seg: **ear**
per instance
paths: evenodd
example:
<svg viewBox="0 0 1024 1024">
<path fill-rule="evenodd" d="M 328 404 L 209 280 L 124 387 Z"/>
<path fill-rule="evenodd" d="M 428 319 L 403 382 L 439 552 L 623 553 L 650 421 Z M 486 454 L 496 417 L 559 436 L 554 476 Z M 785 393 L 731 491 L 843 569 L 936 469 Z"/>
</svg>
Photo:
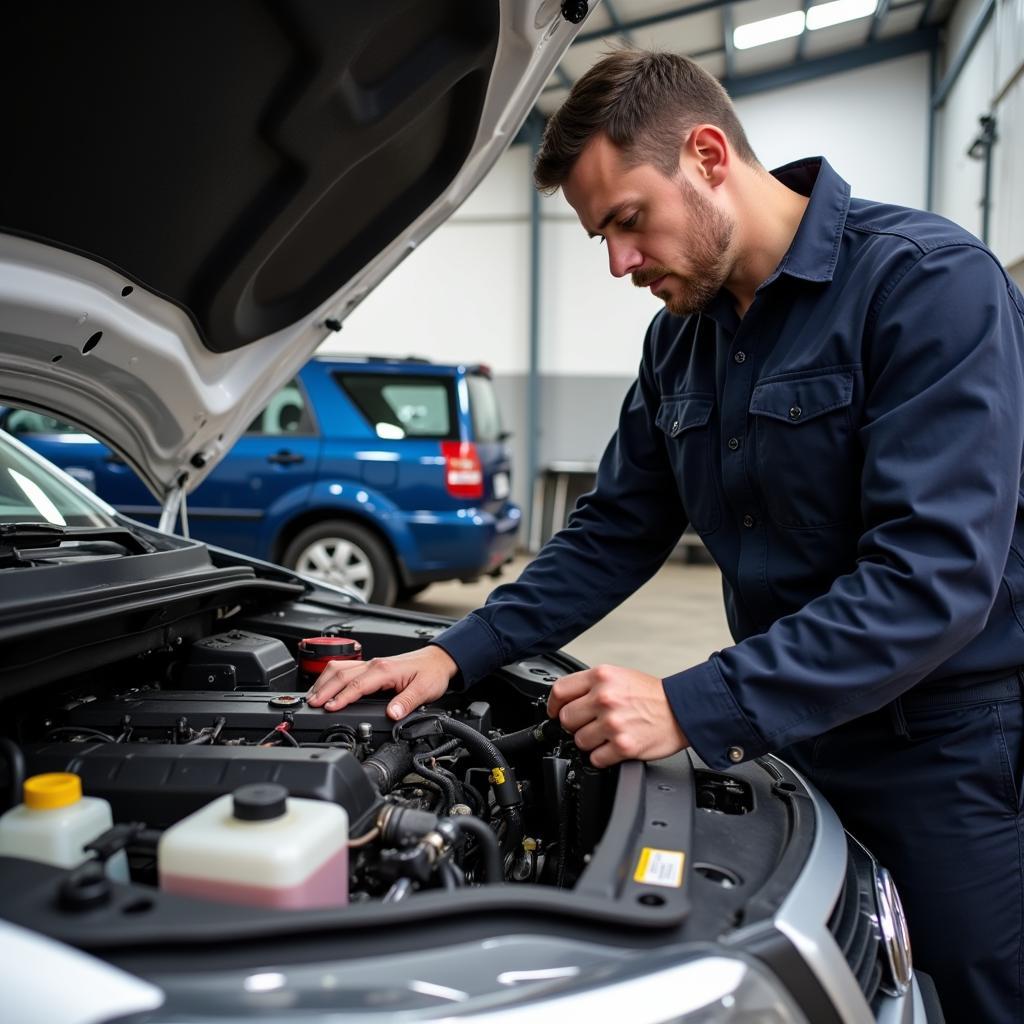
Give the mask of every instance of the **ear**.
<svg viewBox="0 0 1024 1024">
<path fill-rule="evenodd" d="M 713 188 L 722 184 L 728 176 L 731 155 L 728 141 L 722 130 L 711 124 L 699 124 L 690 132 L 684 144 L 681 157 L 695 169 L 697 176 Z"/>
</svg>

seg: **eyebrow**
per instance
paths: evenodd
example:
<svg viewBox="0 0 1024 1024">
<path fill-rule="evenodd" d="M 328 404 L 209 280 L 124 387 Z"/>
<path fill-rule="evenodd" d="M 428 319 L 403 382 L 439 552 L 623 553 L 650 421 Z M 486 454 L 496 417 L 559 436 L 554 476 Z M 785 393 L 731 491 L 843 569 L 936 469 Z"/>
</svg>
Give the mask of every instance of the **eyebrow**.
<svg viewBox="0 0 1024 1024">
<path fill-rule="evenodd" d="M 615 218 L 628 203 L 622 202 L 607 210 L 600 222 L 595 232 L 588 231 L 587 233 L 590 238 L 596 237 L 599 232 L 606 228 L 609 223 Z"/>
</svg>

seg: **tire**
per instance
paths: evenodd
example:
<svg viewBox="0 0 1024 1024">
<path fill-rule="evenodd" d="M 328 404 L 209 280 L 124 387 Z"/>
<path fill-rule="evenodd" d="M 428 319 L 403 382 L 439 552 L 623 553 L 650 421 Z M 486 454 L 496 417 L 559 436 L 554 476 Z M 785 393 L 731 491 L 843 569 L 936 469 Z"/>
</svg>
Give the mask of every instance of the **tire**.
<svg viewBox="0 0 1024 1024">
<path fill-rule="evenodd" d="M 309 526 L 294 537 L 284 551 L 281 564 L 305 575 L 354 590 L 371 603 L 393 606 L 397 593 L 397 576 L 389 550 L 374 533 L 359 524 L 342 520 L 325 520 Z"/>
<path fill-rule="evenodd" d="M 400 587 L 398 591 L 398 599 L 402 601 L 407 601 L 412 599 L 427 589 L 430 583 L 423 583 L 410 586 Z"/>
</svg>

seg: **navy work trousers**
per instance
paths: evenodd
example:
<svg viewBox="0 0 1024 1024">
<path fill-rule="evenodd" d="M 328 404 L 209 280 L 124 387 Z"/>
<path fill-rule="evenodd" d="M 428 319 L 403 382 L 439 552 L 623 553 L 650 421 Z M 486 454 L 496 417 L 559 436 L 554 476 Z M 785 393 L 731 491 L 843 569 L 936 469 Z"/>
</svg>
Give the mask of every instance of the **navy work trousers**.
<svg viewBox="0 0 1024 1024">
<path fill-rule="evenodd" d="M 893 705 L 780 752 L 780 756 L 805 774 L 833 805 L 847 829 L 863 842 L 894 876 L 908 918 L 914 964 L 934 978 L 947 1021 L 998 1024 L 1024 1022 L 1022 983 L 1024 958 L 1024 763 L 1024 706 L 1020 674 L 948 695 L 908 693 Z"/>
</svg>

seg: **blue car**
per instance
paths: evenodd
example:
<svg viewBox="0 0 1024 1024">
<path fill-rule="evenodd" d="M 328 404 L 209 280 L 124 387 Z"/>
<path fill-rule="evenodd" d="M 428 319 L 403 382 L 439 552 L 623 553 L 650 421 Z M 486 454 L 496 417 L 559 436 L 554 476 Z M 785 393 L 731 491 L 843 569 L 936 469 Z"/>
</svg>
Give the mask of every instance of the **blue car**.
<svg viewBox="0 0 1024 1024">
<path fill-rule="evenodd" d="M 510 499 L 510 456 L 492 382 L 487 367 L 442 365 L 414 359 L 316 357 L 276 394 L 232 449 L 188 499 L 189 533 L 198 539 L 284 565 L 307 575 L 349 587 L 374 604 L 391 604 L 441 579 L 469 580 L 497 571 L 514 553 L 521 512 Z M 10 408 L 0 412 L 0 426 L 79 479 L 121 512 L 154 524 L 161 509 L 132 470 L 109 449 L 71 425 L 30 410 Z"/>
</svg>

